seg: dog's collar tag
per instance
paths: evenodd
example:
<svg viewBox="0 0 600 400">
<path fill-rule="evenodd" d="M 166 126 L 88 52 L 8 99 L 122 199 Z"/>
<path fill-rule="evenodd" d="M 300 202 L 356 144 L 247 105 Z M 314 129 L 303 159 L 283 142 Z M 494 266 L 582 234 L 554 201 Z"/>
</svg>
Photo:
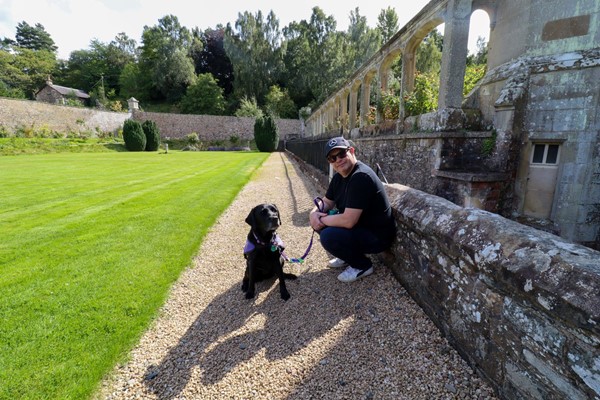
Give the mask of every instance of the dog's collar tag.
<svg viewBox="0 0 600 400">
<path fill-rule="evenodd" d="M 282 250 L 286 247 L 285 246 L 279 235 L 275 235 L 272 241 L 271 242 L 271 251 L 274 252 L 279 251 L 277 250 Z"/>
</svg>

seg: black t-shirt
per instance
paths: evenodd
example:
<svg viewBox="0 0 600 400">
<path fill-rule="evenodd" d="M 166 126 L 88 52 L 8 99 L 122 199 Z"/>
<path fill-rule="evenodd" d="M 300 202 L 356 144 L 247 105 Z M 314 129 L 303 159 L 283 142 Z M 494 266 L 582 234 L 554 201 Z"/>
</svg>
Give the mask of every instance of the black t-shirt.
<svg viewBox="0 0 600 400">
<path fill-rule="evenodd" d="M 334 201 L 337 208 L 342 214 L 346 208 L 351 208 L 363 210 L 356 226 L 366 228 L 372 231 L 382 238 L 392 236 L 395 230 L 395 226 L 389 201 L 382 183 L 373 170 L 364 163 L 358 161 L 350 174 L 344 178 L 338 172 L 333 176 L 326 193 L 326 197 Z"/>
</svg>

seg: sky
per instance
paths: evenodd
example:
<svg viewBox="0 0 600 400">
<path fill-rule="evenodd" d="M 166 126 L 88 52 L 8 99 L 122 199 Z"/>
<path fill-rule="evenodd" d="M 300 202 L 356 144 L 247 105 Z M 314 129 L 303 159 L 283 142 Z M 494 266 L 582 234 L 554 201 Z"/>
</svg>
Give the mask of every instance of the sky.
<svg viewBox="0 0 600 400">
<path fill-rule="evenodd" d="M 350 11 L 358 7 L 360 15 L 367 17 L 367 26 L 376 27 L 378 14 L 388 7 L 394 8 L 399 17 L 399 27 L 404 26 L 411 19 L 427 4 L 429 0 L 344 0 L 324 0 L 318 1 L 294 0 L 290 1 L 280 0 L 223 0 L 219 1 L 193 0 L 0 0 L 0 39 L 6 37 L 14 40 L 17 23 L 24 21 L 33 26 L 39 22 L 50 35 L 58 49 L 58 58 L 68 59 L 71 52 L 76 50 L 89 49 L 90 41 L 97 39 L 103 43 L 110 43 L 121 31 L 141 45 L 141 36 L 144 26 L 156 26 L 160 18 L 170 14 L 175 15 L 181 24 L 189 29 L 198 28 L 202 30 L 230 23 L 234 25 L 239 13 L 246 11 L 256 14 L 259 10 L 266 16 L 272 9 L 279 20 L 281 29 L 293 21 L 309 20 L 313 7 L 319 6 L 327 16 L 333 15 L 337 22 L 337 31 L 346 30 L 348 26 Z M 489 38 L 489 19 L 484 12 L 478 11 L 472 16 L 469 49 L 473 52 L 476 48 L 476 41 L 479 36 Z"/>
</svg>

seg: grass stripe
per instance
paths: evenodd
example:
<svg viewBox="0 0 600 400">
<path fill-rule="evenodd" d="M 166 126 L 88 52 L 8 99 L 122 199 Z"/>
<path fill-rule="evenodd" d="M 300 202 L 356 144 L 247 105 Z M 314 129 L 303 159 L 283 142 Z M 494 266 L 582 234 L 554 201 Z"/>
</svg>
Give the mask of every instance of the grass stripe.
<svg viewBox="0 0 600 400">
<path fill-rule="evenodd" d="M 190 262 L 206 232 L 266 157 L 264 153 L 194 153 L 174 152 L 168 154 L 134 153 L 57 154 L 0 158 L 0 236 L 0 398 L 38 399 L 43 398 L 86 398 L 92 393 L 101 379 L 138 339 L 165 299 L 170 286 Z"/>
</svg>

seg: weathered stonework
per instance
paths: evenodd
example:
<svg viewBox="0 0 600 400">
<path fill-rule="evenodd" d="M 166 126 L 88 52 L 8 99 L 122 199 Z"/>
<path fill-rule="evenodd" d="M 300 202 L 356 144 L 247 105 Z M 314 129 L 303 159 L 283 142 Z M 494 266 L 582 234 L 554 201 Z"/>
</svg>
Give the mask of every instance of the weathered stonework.
<svg viewBox="0 0 600 400">
<path fill-rule="evenodd" d="M 481 205 L 504 216 L 525 221 L 535 218 L 535 225 L 553 224 L 561 237 L 600 250 L 600 223 L 594 222 L 600 205 L 600 190 L 595 182 L 600 157 L 595 150 L 600 142 L 600 20 L 600 3 L 596 0 L 555 0 L 550 7 L 542 0 L 521 1 L 517 0 L 432 0 L 319 106 L 307 120 L 307 136 L 319 137 L 334 136 L 341 132 L 355 139 L 385 135 L 420 135 L 426 140 L 432 132 L 443 133 L 487 130 L 494 138 L 493 146 L 486 145 L 486 155 L 479 166 L 465 158 L 473 144 L 465 140 L 462 150 L 458 141 L 442 139 L 436 143 L 438 153 L 429 167 L 438 183 L 425 182 L 398 174 L 398 182 L 445 197 L 461 205 Z M 402 66 L 400 93 L 409 93 L 415 88 L 416 52 L 425 35 L 441 23 L 445 24 L 437 111 L 405 118 L 405 107 L 401 103 L 395 132 L 391 133 L 392 121 L 384 121 L 378 113 L 376 125 L 370 125 L 365 115 L 370 105 L 370 85 L 377 75 L 381 91 L 386 91 L 391 67 L 399 56 Z M 470 17 L 475 10 L 484 10 L 491 19 L 486 75 L 464 100 L 462 94 Z M 503 174 L 504 182 L 492 181 L 488 188 L 476 188 L 463 181 L 459 173 L 452 176 L 448 172 L 488 172 Z M 559 157 L 549 163 L 532 158 L 535 147 L 560 146 Z M 427 179 L 423 173 L 427 167 L 420 158 L 414 165 L 419 179 Z M 390 157 L 385 152 L 380 159 L 375 151 L 370 163 L 388 164 Z M 486 196 L 491 192 L 501 193 L 494 205 L 489 197 L 476 198 L 477 193 Z M 385 165 L 387 170 L 403 169 L 408 160 L 399 160 L 400 166 Z M 541 173 L 541 168 L 556 168 L 557 173 Z"/>
<path fill-rule="evenodd" d="M 229 140 L 232 136 L 242 140 L 252 140 L 254 136 L 254 118 L 246 117 L 221 116 L 203 115 L 157 113 L 135 111 L 133 113 L 133 119 L 140 121 L 151 120 L 155 122 L 163 138 L 167 137 L 174 138 L 183 138 L 191 133 L 197 133 L 200 139 L 208 141 L 221 140 Z M 277 119 L 276 122 L 278 129 L 280 138 L 283 139 L 290 135 L 298 135 L 301 130 L 301 121 L 298 119 Z"/>
<path fill-rule="evenodd" d="M 502 397 L 508 399 L 589 399 L 600 396 L 600 261 L 600 252 L 565 241 L 559 237 L 533 229 L 485 211 L 460 207 L 445 200 L 395 183 L 386 187 L 398 225 L 397 241 L 385 260 L 400 281 L 472 366 L 494 384 Z"/>
<path fill-rule="evenodd" d="M 503 399 L 600 399 L 600 252 L 566 241 L 555 235 L 538 230 L 476 208 L 458 206 L 445 199 L 399 184 L 385 185 L 397 224 L 397 238 L 391 249 L 379 255 L 411 295 L 429 315 L 450 342 L 481 376 L 486 377 Z M 303 171 L 323 185 L 327 185 L 327 175 L 297 158 Z M 476 184 L 477 175 L 466 179 Z"/>
<path fill-rule="evenodd" d="M 131 118 L 142 123 L 146 120 L 151 120 L 156 122 L 162 137 L 183 138 L 193 132 L 197 133 L 200 139 L 209 141 L 228 140 L 233 136 L 243 140 L 253 140 L 254 119 L 229 116 L 194 115 L 184 114 L 152 113 L 135 110 L 131 113 L 120 113 L 103 111 L 90 108 L 61 106 L 34 101 L 9 99 L 0 98 L 0 125 L 11 132 L 23 127 L 43 128 L 58 132 L 79 132 L 99 130 L 105 132 L 117 133 L 123 126 L 124 121 Z M 292 119 L 277 119 L 276 123 L 278 127 L 280 139 L 284 139 L 288 136 L 298 136 L 301 131 L 301 121 Z"/>
<path fill-rule="evenodd" d="M 127 113 L 121 113 L 102 111 L 88 108 L 63 106 L 34 101 L 9 99 L 0 98 L 0 125 L 5 129 L 12 132 L 24 127 L 42 129 L 65 133 L 74 132 L 98 131 L 116 133 L 122 128 L 124 122 L 131 116 Z"/>
</svg>

